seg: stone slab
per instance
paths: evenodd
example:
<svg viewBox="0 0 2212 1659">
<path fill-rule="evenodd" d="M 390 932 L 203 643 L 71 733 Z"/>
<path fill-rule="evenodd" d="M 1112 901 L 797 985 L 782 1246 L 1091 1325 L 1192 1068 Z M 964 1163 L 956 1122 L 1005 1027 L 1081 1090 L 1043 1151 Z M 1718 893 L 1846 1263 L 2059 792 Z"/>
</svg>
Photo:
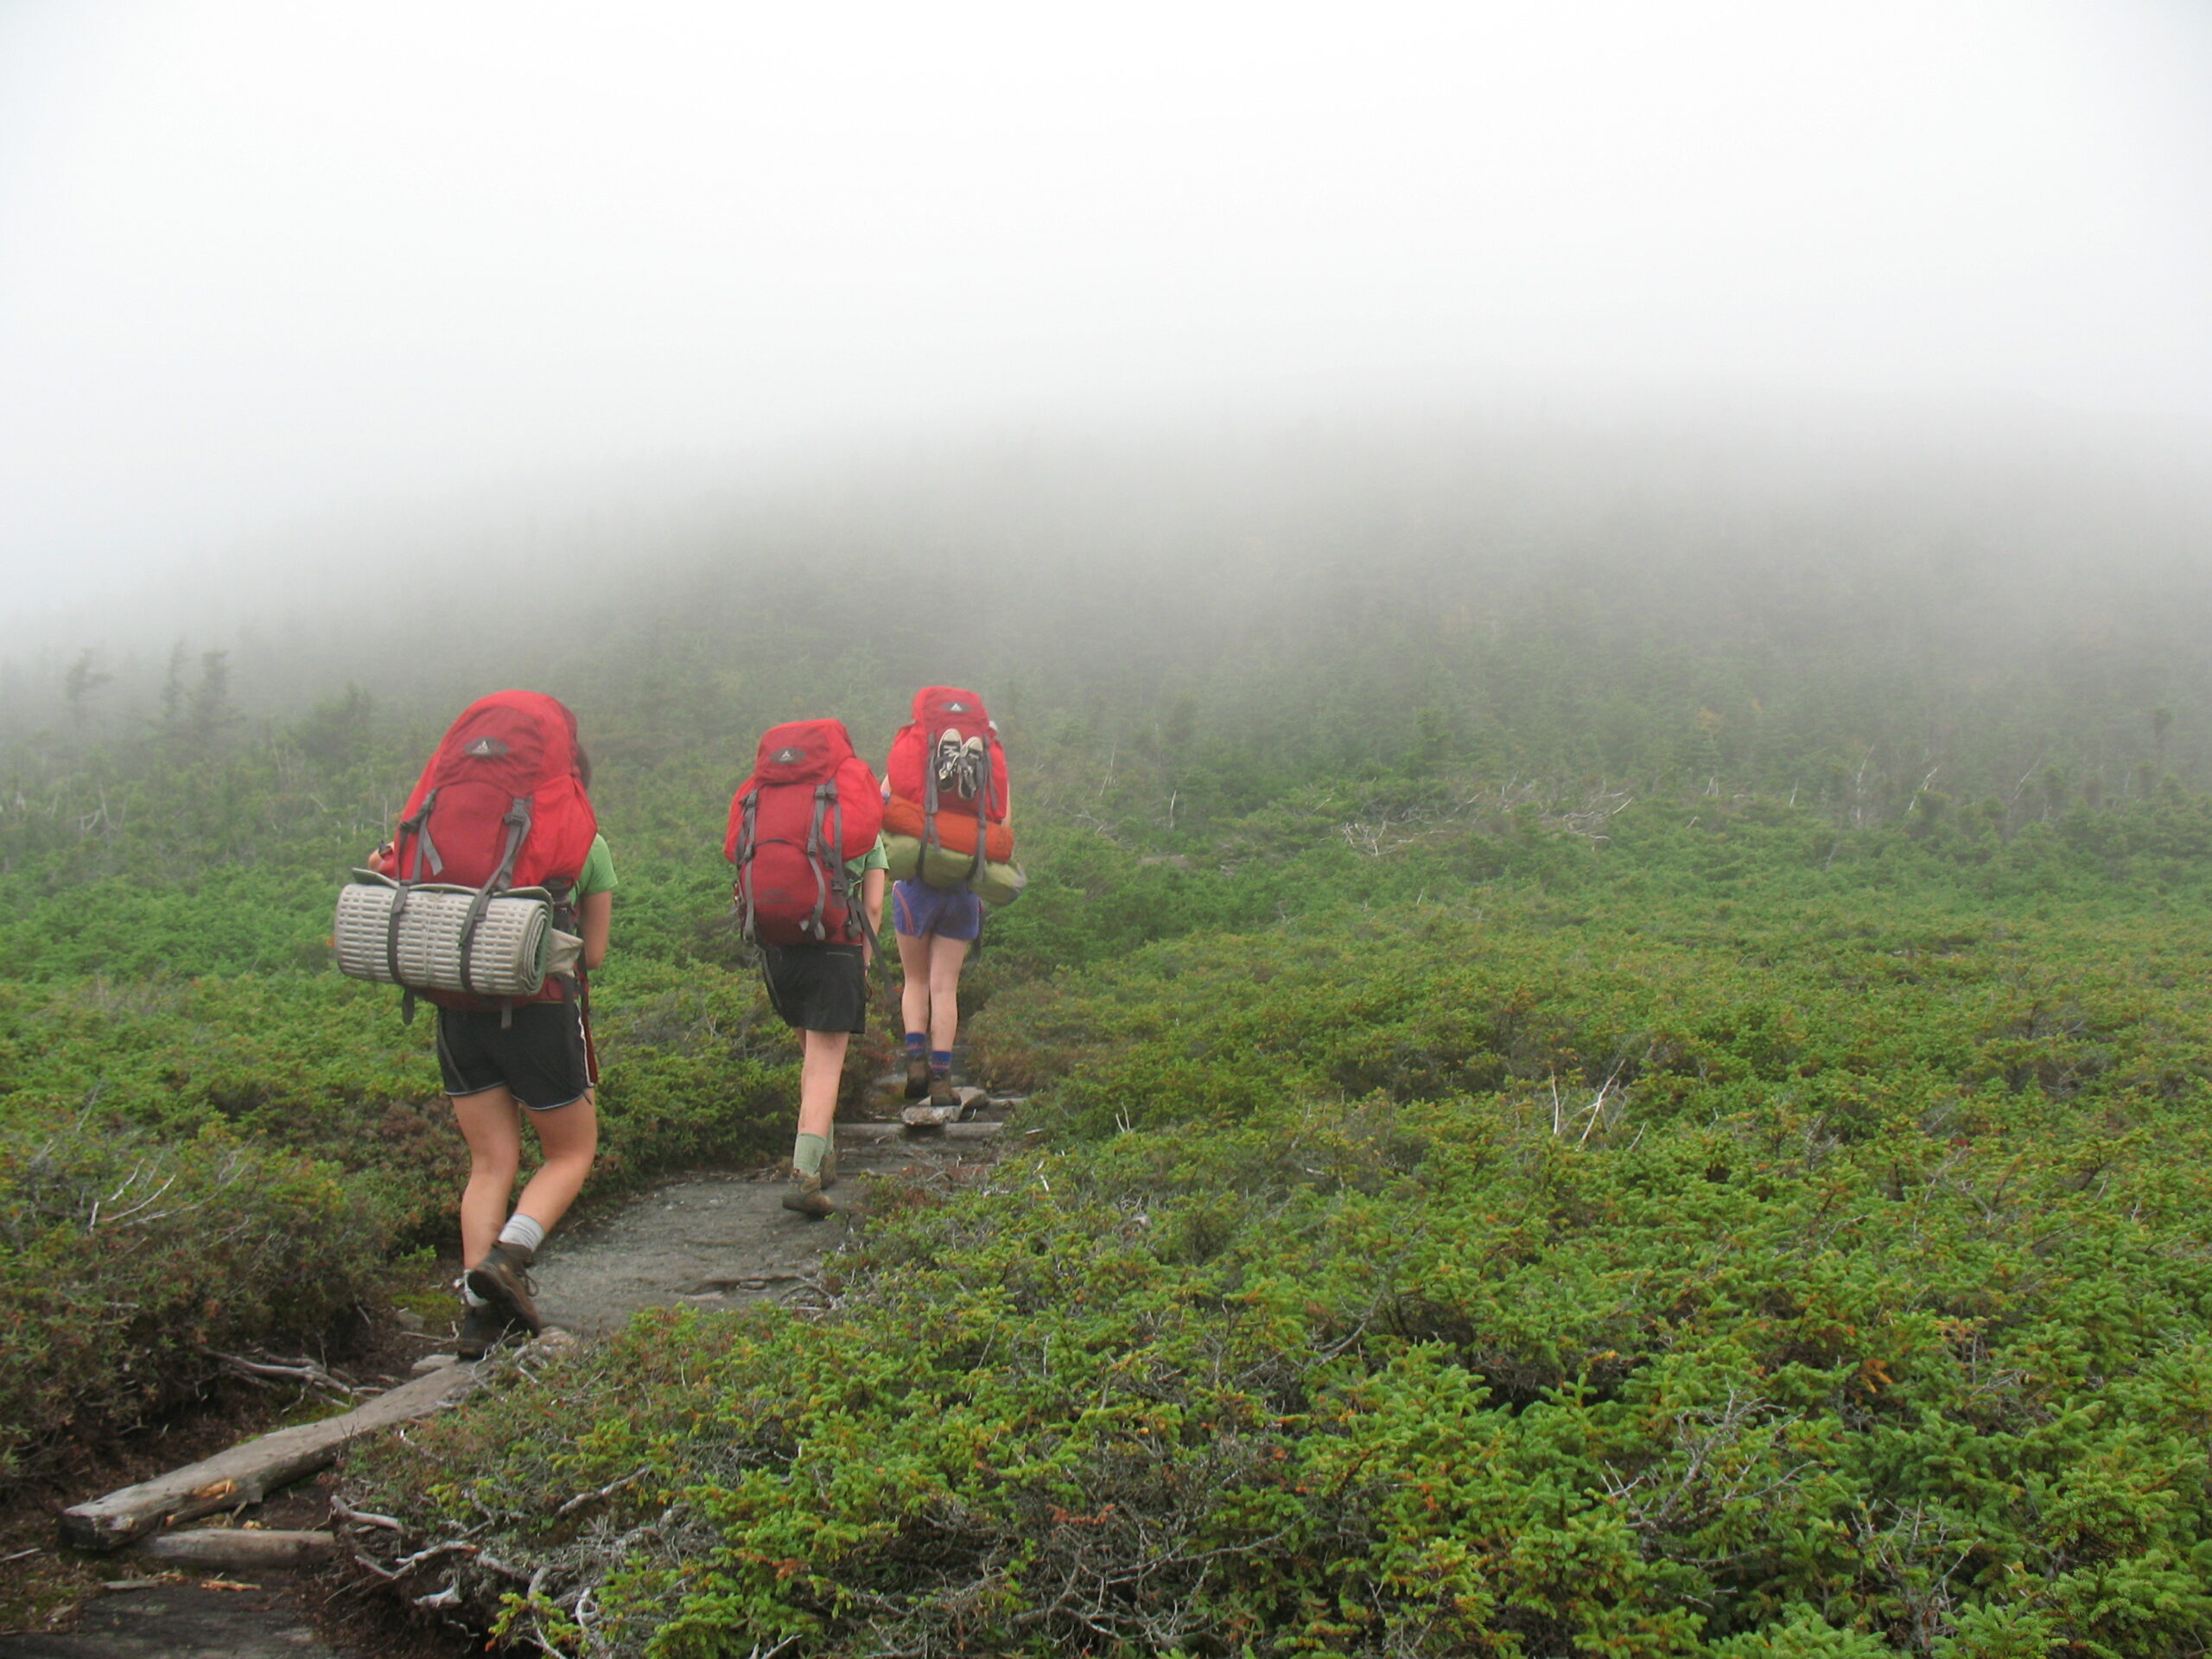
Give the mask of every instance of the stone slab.
<svg viewBox="0 0 2212 1659">
<path fill-rule="evenodd" d="M 244 1582 L 243 1588 L 220 1589 L 192 1583 L 155 1583 L 137 1590 L 100 1596 L 86 1605 L 73 1633 L 0 1636 L 0 1659 L 338 1659 L 338 1656 L 304 1620 L 283 1586 Z"/>
</svg>

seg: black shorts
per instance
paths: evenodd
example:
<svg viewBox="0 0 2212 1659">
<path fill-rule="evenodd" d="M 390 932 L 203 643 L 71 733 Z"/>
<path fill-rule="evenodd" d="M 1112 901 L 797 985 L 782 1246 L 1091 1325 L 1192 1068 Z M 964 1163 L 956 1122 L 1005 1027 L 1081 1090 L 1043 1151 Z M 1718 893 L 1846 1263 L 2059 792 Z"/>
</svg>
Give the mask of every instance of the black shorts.
<svg viewBox="0 0 2212 1659">
<path fill-rule="evenodd" d="M 863 1033 L 868 997 L 865 964 L 860 945 L 800 944 L 762 946 L 764 976 L 772 1007 L 786 1025 L 804 1031 Z"/>
<path fill-rule="evenodd" d="M 438 1009 L 436 1046 L 446 1093 L 464 1096 L 504 1085 L 521 1104 L 533 1110 L 547 1110 L 571 1104 L 588 1092 L 592 1085 L 580 1007 L 575 1002 L 531 1002 L 515 1005 L 511 1025 L 503 1028 L 501 1013 Z"/>
</svg>

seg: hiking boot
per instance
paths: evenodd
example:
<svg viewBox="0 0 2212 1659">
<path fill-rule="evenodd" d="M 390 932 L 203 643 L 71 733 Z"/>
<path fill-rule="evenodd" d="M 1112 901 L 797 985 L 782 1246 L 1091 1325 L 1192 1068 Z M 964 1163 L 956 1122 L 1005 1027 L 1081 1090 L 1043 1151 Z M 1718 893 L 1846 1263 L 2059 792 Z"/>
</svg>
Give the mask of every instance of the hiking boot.
<svg viewBox="0 0 2212 1659">
<path fill-rule="evenodd" d="M 480 1360 L 493 1350 L 505 1344 L 512 1337 L 529 1335 L 527 1328 L 505 1309 L 489 1303 L 467 1306 L 460 1331 L 455 1351 L 458 1358 L 467 1363 Z"/>
<path fill-rule="evenodd" d="M 930 1080 L 929 1063 L 925 1056 L 911 1056 L 906 1059 L 903 1097 L 910 1101 L 921 1099 L 929 1092 Z"/>
<path fill-rule="evenodd" d="M 533 1288 L 525 1272 L 534 1260 L 534 1252 L 518 1244 L 499 1242 L 467 1274 L 467 1287 L 497 1310 L 509 1314 L 533 1336 L 539 1334 L 543 1326 L 532 1299 Z"/>
<path fill-rule="evenodd" d="M 939 1109 L 957 1109 L 961 1101 L 947 1073 L 931 1077 L 927 1093 L 928 1103 L 931 1108 Z"/>
<path fill-rule="evenodd" d="M 838 1151 L 834 1126 L 828 1138 L 829 1142 L 819 1172 L 819 1185 L 825 1190 L 835 1185 L 838 1179 Z"/>
<path fill-rule="evenodd" d="M 825 1184 L 821 1174 L 807 1175 L 793 1168 L 792 1184 L 781 1200 L 782 1208 L 814 1218 L 823 1218 L 833 1213 L 833 1206 L 823 1190 Z"/>
</svg>

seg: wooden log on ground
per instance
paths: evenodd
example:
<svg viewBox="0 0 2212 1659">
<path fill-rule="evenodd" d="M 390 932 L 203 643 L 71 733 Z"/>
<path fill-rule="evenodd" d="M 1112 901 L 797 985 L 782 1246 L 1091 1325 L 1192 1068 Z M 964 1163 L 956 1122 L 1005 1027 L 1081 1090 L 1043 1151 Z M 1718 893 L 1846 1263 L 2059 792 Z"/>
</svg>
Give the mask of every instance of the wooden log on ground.
<svg viewBox="0 0 2212 1659">
<path fill-rule="evenodd" d="M 74 1547 L 101 1551 L 115 1549 L 168 1523 L 250 1503 L 332 1462 L 346 1443 L 378 1429 L 424 1416 L 466 1395 L 478 1382 L 477 1367 L 456 1364 L 399 1386 L 341 1415 L 272 1432 L 176 1471 L 68 1509 L 60 1516 L 62 1538 Z"/>
<path fill-rule="evenodd" d="M 159 1532 L 141 1540 L 136 1546 L 137 1554 L 164 1561 L 200 1567 L 246 1569 L 306 1566 L 327 1559 L 336 1552 L 336 1537 L 332 1532 L 236 1529 L 219 1527 L 181 1531 Z"/>
<path fill-rule="evenodd" d="M 839 1122 L 836 1126 L 837 1136 L 849 1142 L 897 1141 L 901 1139 L 979 1141 L 995 1138 L 1007 1131 L 1008 1125 L 995 1122 L 950 1123 L 938 1128 L 911 1129 L 902 1122 Z"/>
</svg>

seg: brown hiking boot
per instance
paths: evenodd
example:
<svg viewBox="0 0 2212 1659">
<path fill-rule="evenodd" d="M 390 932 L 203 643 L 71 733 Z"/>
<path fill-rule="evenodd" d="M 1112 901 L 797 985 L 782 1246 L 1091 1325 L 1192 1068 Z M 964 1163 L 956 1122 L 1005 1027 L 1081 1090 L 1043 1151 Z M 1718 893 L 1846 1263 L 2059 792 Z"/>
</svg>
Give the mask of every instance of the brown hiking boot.
<svg viewBox="0 0 2212 1659">
<path fill-rule="evenodd" d="M 508 1313 L 533 1337 L 542 1332 L 543 1324 L 532 1299 L 533 1290 L 526 1271 L 534 1260 L 534 1252 L 517 1243 L 497 1243 L 480 1262 L 467 1272 L 467 1285 L 496 1311 Z"/>
<path fill-rule="evenodd" d="M 950 1074 L 937 1074 L 931 1077 L 927 1092 L 928 1103 L 933 1109 L 957 1109 L 960 1103 L 959 1097 L 950 1080 Z"/>
<path fill-rule="evenodd" d="M 930 1078 L 929 1063 L 925 1056 L 913 1055 L 906 1059 L 903 1097 L 910 1101 L 921 1099 L 929 1092 Z"/>
<path fill-rule="evenodd" d="M 828 1137 L 828 1145 L 819 1172 L 819 1185 L 825 1190 L 836 1185 L 838 1178 L 838 1149 L 834 1124 Z"/>
<path fill-rule="evenodd" d="M 833 1213 L 833 1206 L 823 1190 L 824 1184 L 821 1174 L 807 1175 L 793 1168 L 792 1184 L 781 1200 L 782 1207 L 812 1218 L 823 1218 Z"/>
<path fill-rule="evenodd" d="M 468 1363 L 482 1359 L 488 1352 L 507 1342 L 512 1337 L 529 1335 L 527 1328 L 505 1308 L 488 1303 L 467 1306 L 458 1335 L 455 1357 Z"/>
</svg>

